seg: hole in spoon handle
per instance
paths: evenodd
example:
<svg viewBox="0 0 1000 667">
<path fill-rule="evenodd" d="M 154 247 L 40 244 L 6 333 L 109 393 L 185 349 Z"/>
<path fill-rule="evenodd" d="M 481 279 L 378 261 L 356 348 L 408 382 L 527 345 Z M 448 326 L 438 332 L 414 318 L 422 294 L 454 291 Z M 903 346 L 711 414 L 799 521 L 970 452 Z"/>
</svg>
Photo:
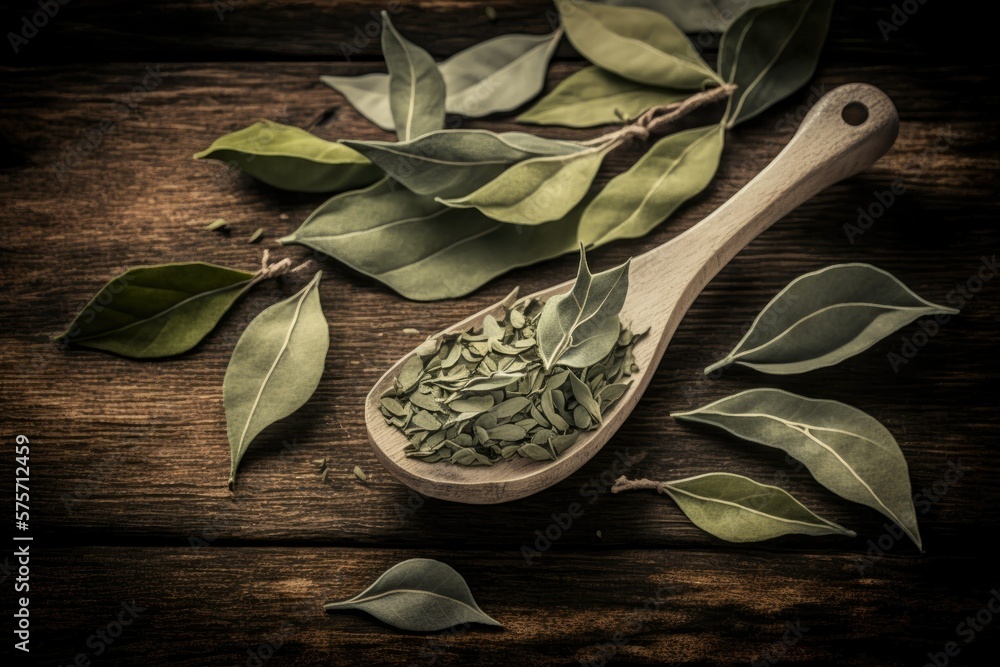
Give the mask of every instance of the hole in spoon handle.
<svg viewBox="0 0 1000 667">
<path fill-rule="evenodd" d="M 879 89 L 868 84 L 854 83 L 838 87 L 821 98 L 808 113 L 790 142 L 772 164 L 800 174 L 799 179 L 807 181 L 812 194 L 832 184 L 866 169 L 888 151 L 898 134 L 899 119 L 895 108 L 888 96 Z"/>
</svg>

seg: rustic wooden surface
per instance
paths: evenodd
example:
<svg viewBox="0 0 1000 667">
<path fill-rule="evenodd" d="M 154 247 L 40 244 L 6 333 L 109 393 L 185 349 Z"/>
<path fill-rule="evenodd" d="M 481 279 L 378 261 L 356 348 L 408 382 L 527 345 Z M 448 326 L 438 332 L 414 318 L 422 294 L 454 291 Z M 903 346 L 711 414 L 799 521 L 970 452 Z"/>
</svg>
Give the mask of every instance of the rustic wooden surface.
<svg viewBox="0 0 1000 667">
<path fill-rule="evenodd" d="M 576 266 L 571 256 L 513 272 L 460 301 L 412 304 L 371 280 L 326 260 L 322 298 L 333 338 L 326 372 L 315 396 L 301 411 L 265 432 L 244 459 L 235 496 L 224 487 L 229 467 L 220 386 L 231 349 L 246 323 L 265 306 L 297 289 L 301 278 L 263 286 L 246 298 L 198 349 L 177 359 L 139 363 L 88 350 L 62 350 L 50 342 L 102 283 L 128 266 L 200 259 L 252 270 L 265 246 L 282 256 L 305 257 L 303 249 L 278 247 L 274 239 L 293 230 L 323 197 L 284 194 L 189 158 L 219 135 L 263 117 L 307 127 L 328 138 L 384 136 L 316 77 L 379 71 L 372 47 L 345 63 L 337 46 L 367 20 L 368 4 L 232 2 L 221 22 L 210 3 L 71 3 L 0 71 L 0 246 L 3 250 L 0 364 L 5 443 L 21 432 L 32 439 L 32 658 L 65 665 L 84 652 L 97 664 L 242 664 L 280 644 L 265 664 L 599 664 L 737 664 L 777 656 L 787 621 L 809 629 L 781 658 L 783 664 L 922 665 L 949 640 L 962 643 L 951 664 L 986 665 L 1000 646 L 1000 626 L 987 624 L 967 645 L 955 626 L 984 607 L 1000 578 L 990 541 L 999 528 L 1000 468 L 997 457 L 1000 284 L 991 280 L 896 373 L 887 358 L 921 329 L 914 324 L 851 361 L 802 376 L 772 377 L 737 368 L 707 379 L 700 370 L 729 350 L 761 307 L 793 277 L 833 262 L 866 261 L 890 270 L 924 297 L 943 302 L 1000 249 L 997 215 L 997 65 L 976 58 L 975 24 L 943 44 L 929 41 L 948 10 L 928 3 L 885 42 L 875 25 L 890 8 L 840 3 L 812 90 L 806 89 L 728 135 L 722 169 L 706 191 L 648 237 L 596 251 L 593 263 L 606 267 L 664 242 L 714 210 L 777 154 L 818 92 L 851 81 L 873 82 L 893 97 L 903 121 L 896 147 L 872 169 L 820 194 L 757 239 L 712 281 L 681 324 L 640 406 L 600 454 L 567 481 L 537 496 L 499 506 L 469 507 L 418 497 L 381 470 L 366 440 L 361 406 L 368 388 L 392 362 L 422 339 L 402 329 L 431 333 L 503 296 L 517 284 L 528 293 L 567 278 Z M 919 517 L 926 553 L 887 536 L 882 515 L 832 496 L 780 453 L 670 420 L 669 414 L 757 385 L 850 402 L 877 417 L 894 433 L 906 455 L 915 492 L 935 499 Z M 664 478 L 725 469 L 786 487 L 815 511 L 859 532 L 856 540 L 787 538 L 747 547 L 719 542 L 696 529 L 663 496 L 607 493 L 619 456 L 634 476 Z M 507 626 L 426 636 L 399 633 L 363 615 L 323 615 L 320 602 L 357 593 L 391 563 L 414 556 L 439 557 L 466 575 L 481 606 Z M 407 4 L 396 24 L 439 57 L 503 31 L 548 31 L 545 2 L 493 2 L 501 19 L 489 23 L 480 4 L 436 1 Z M 907 191 L 853 244 L 843 229 L 896 180 Z M 86 641 L 131 601 L 147 610 L 98 658 Z M 575 500 L 586 511 L 530 564 L 520 554 Z M 116 123 L 97 149 L 70 165 L 66 158 L 106 118 Z M 550 73 L 550 86 L 581 66 L 565 44 Z M 163 78 L 155 90 L 121 104 L 149 67 Z M 311 461 L 325 456 L 338 462 L 325 485 Z M 516 128 L 507 116 L 467 122 L 467 127 Z M 231 222 L 230 236 L 205 232 L 202 225 L 222 216 Z M 610 174 L 632 162 L 638 152 L 621 151 L 608 160 Z M 951 462 L 966 470 L 958 482 L 941 489 Z M 14 25 L 33 3 L 15 3 L 6 22 Z M 13 478 L 12 448 L 4 448 L 3 479 Z M 262 245 L 244 242 L 259 225 L 267 231 Z M 547 136 L 582 137 L 586 132 L 545 129 Z M 371 475 L 366 485 L 350 475 L 355 464 Z M 11 587 L 9 549 L 1 577 Z M 865 556 L 881 537 L 886 553 Z"/>
</svg>

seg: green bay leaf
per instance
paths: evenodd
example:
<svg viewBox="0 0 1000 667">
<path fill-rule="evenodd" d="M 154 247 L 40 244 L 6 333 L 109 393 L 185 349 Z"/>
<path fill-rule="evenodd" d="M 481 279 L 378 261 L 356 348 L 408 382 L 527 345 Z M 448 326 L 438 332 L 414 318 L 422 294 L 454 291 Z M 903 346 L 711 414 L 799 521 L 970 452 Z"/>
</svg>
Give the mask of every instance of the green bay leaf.
<svg viewBox="0 0 1000 667">
<path fill-rule="evenodd" d="M 631 81 L 595 66 L 588 66 L 565 79 L 527 111 L 516 119 L 519 123 L 580 128 L 622 123 L 636 118 L 650 108 L 675 103 L 687 98 L 692 92 L 655 87 Z"/>
<path fill-rule="evenodd" d="M 837 264 L 796 278 L 776 295 L 757 316 L 746 335 L 725 358 L 705 369 L 706 374 L 734 362 L 770 374 L 796 374 L 833 365 L 862 352 L 892 333 L 924 315 L 957 315 L 957 310 L 938 305 L 921 298 L 888 272 L 866 263 Z"/>
<path fill-rule="evenodd" d="M 722 32 L 740 13 L 749 8 L 773 3 L 776 0 L 688 0 L 681 2 L 677 0 L 597 0 L 603 4 L 633 7 L 641 7 L 659 12 L 667 16 L 685 33 L 698 34 L 705 32 Z"/>
<path fill-rule="evenodd" d="M 724 129 L 722 124 L 682 131 L 660 139 L 628 170 L 612 179 L 594 199 L 585 211 L 580 225 L 579 234 L 582 241 L 589 246 L 598 246 L 617 239 L 641 237 L 646 234 L 668 217 L 683 203 L 703 190 L 713 178 L 718 167 L 724 142 Z"/>
<path fill-rule="evenodd" d="M 490 39 L 459 52 L 437 65 L 446 88 L 445 107 L 446 112 L 471 117 L 480 117 L 517 108 L 537 95 L 543 89 L 548 65 L 562 34 L 561 29 L 547 35 L 509 34 Z M 389 74 L 374 73 L 360 76 L 321 76 L 323 82 L 340 93 L 364 116 L 384 130 L 393 131 L 395 124 L 389 102 Z"/>
<path fill-rule="evenodd" d="M 382 11 L 382 50 L 389 73 L 389 101 L 397 136 L 402 141 L 407 141 L 431 131 L 439 130 L 444 127 L 445 113 L 445 84 L 432 57 L 423 49 L 402 37 L 393 25 L 387 11 Z"/>
<path fill-rule="evenodd" d="M 896 522 L 920 549 L 921 543 L 906 461 L 899 446 L 889 431 L 874 418 L 858 409 L 836 401 L 811 399 L 780 390 L 765 388 L 744 391 L 692 411 L 672 415 L 677 419 L 713 425 L 745 440 L 780 449 L 804 464 L 819 483 L 840 496 L 875 509 Z"/>
<path fill-rule="evenodd" d="M 561 220 L 537 226 L 522 226 L 500 223 L 472 209 L 452 209 L 384 179 L 366 189 L 336 195 L 314 211 L 296 232 L 282 239 L 282 243 L 303 245 L 324 253 L 362 273 L 378 280 L 409 299 L 428 301 L 463 296 L 509 270 L 568 253 L 577 247 L 576 230 L 583 204 Z"/>
<path fill-rule="evenodd" d="M 445 105 L 447 112 L 475 118 L 515 109 L 539 94 L 544 86 L 549 63 L 562 36 L 562 28 L 546 35 L 508 34 L 486 40 L 455 55 L 438 65 L 446 85 L 447 95 Z"/>
<path fill-rule="evenodd" d="M 536 335 L 540 355 L 547 370 L 556 364 L 576 368 L 586 368 L 600 361 L 614 348 L 620 333 L 619 314 L 626 298 L 628 287 L 630 262 L 597 274 L 591 274 L 584 249 L 581 244 L 579 266 L 576 281 L 569 292 L 549 297 L 539 317 Z"/>
<path fill-rule="evenodd" d="M 321 139 L 302 129 L 266 120 L 262 120 L 248 127 L 223 136 L 213 142 L 209 148 L 194 155 L 194 159 L 214 159 L 238 166 L 243 172 L 271 186 L 296 192 L 332 192 L 351 189 L 370 184 L 380 178 L 380 170 L 361 154 L 342 144 Z"/>
<path fill-rule="evenodd" d="M 551 140 L 522 133 L 496 133 L 485 130 L 442 130 L 428 133 L 407 142 L 351 141 L 342 142 L 369 159 L 389 176 L 417 194 L 453 197 L 467 194 L 491 181 L 514 163 L 533 157 L 552 155 L 566 155 L 584 150 L 583 146 L 571 142 Z"/>
<path fill-rule="evenodd" d="M 737 85 L 737 89 L 729 99 L 726 114 L 727 128 L 754 117 L 807 83 L 813 75 L 828 28 L 834 0 L 785 0 L 749 10 L 741 15 L 727 28 L 720 41 L 718 68 L 724 80 Z"/>
<path fill-rule="evenodd" d="M 215 326 L 237 299 L 251 287 L 253 274 L 207 263 L 193 262 L 133 268 L 108 282 L 72 321 L 67 330 L 55 341 L 111 352 L 133 358 L 151 358 L 172 356 L 189 350 L 199 343 Z"/>
<path fill-rule="evenodd" d="M 451 208 L 475 208 L 487 216 L 502 222 L 523 225 L 537 225 L 563 219 L 586 195 L 605 157 L 618 144 L 613 142 L 592 147 L 568 155 L 537 157 L 518 162 L 481 187 L 463 197 L 436 199 Z"/>
<path fill-rule="evenodd" d="M 664 15 L 648 9 L 605 5 L 579 0 L 556 0 L 556 5 L 568 38 L 576 49 L 593 64 L 635 82 L 679 90 L 700 90 L 722 82 L 702 59 L 684 33 Z"/>
<path fill-rule="evenodd" d="M 293 296 L 269 307 L 252 320 L 237 342 L 225 374 L 223 385 L 223 396 L 231 454 L 230 486 L 234 485 L 237 468 L 252 441 L 266 427 L 296 411 L 311 397 L 319 383 L 329 345 L 329 327 L 321 309 L 318 287 L 321 276 L 319 271 L 309 284 Z"/>
<path fill-rule="evenodd" d="M 401 562 L 387 570 L 370 586 L 358 595 L 348 600 L 324 604 L 324 611 L 355 609 L 363 611 L 396 628 L 420 632 L 436 631 L 467 623 L 501 626 L 498 622 L 486 615 L 475 601 L 465 580 L 453 568 L 437 560 L 418 558 Z"/>
<path fill-rule="evenodd" d="M 806 508 L 790 494 L 778 487 L 762 484 L 744 476 L 727 473 L 709 473 L 685 479 L 661 483 L 662 492 L 668 494 L 695 525 L 718 538 L 732 542 L 755 542 L 789 534 L 826 535 L 836 534 L 853 537 L 855 533 L 818 516 Z"/>
</svg>

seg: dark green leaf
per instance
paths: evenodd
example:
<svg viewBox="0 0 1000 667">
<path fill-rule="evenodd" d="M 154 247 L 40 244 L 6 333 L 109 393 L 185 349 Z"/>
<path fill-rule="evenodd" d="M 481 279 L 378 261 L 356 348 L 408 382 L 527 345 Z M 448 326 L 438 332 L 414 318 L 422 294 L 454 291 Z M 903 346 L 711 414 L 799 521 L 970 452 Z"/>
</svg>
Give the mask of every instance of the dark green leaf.
<svg viewBox="0 0 1000 667">
<path fill-rule="evenodd" d="M 250 288 L 253 274 L 210 264 L 195 262 L 134 268 L 108 282 L 74 319 L 57 341 L 111 352 L 133 358 L 151 358 L 175 355 L 191 349 L 209 333 L 238 298 Z"/>
</svg>

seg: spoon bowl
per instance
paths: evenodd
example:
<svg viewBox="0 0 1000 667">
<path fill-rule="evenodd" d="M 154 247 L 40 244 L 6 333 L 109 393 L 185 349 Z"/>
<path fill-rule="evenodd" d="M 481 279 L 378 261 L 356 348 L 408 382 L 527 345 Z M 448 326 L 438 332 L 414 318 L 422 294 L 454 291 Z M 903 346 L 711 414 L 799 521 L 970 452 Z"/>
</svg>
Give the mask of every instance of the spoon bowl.
<svg viewBox="0 0 1000 667">
<path fill-rule="evenodd" d="M 708 217 L 670 241 L 633 259 L 630 270 L 628 294 L 620 316 L 633 331 L 650 330 L 632 349 L 639 369 L 624 395 L 610 407 L 598 429 L 582 433 L 575 443 L 554 461 L 541 462 L 519 457 L 490 466 L 467 466 L 425 462 L 405 456 L 406 436 L 383 419 L 378 400 L 387 392 L 412 352 L 387 371 L 366 398 L 365 416 L 371 444 L 382 465 L 405 484 L 423 495 L 462 503 L 493 504 L 518 499 L 540 491 L 566 478 L 590 460 L 626 420 L 645 390 L 683 316 L 707 283 L 749 242 L 776 221 L 824 188 L 868 168 L 892 146 L 898 132 L 898 117 L 892 102 L 879 88 L 857 82 L 838 87 L 821 98 L 809 112 L 791 141 L 763 171 Z M 441 333 L 461 332 L 480 327 L 486 315 L 498 316 L 504 308 L 499 303 L 465 319 Z M 572 280 L 522 298 L 545 299 L 571 289 Z"/>
</svg>

